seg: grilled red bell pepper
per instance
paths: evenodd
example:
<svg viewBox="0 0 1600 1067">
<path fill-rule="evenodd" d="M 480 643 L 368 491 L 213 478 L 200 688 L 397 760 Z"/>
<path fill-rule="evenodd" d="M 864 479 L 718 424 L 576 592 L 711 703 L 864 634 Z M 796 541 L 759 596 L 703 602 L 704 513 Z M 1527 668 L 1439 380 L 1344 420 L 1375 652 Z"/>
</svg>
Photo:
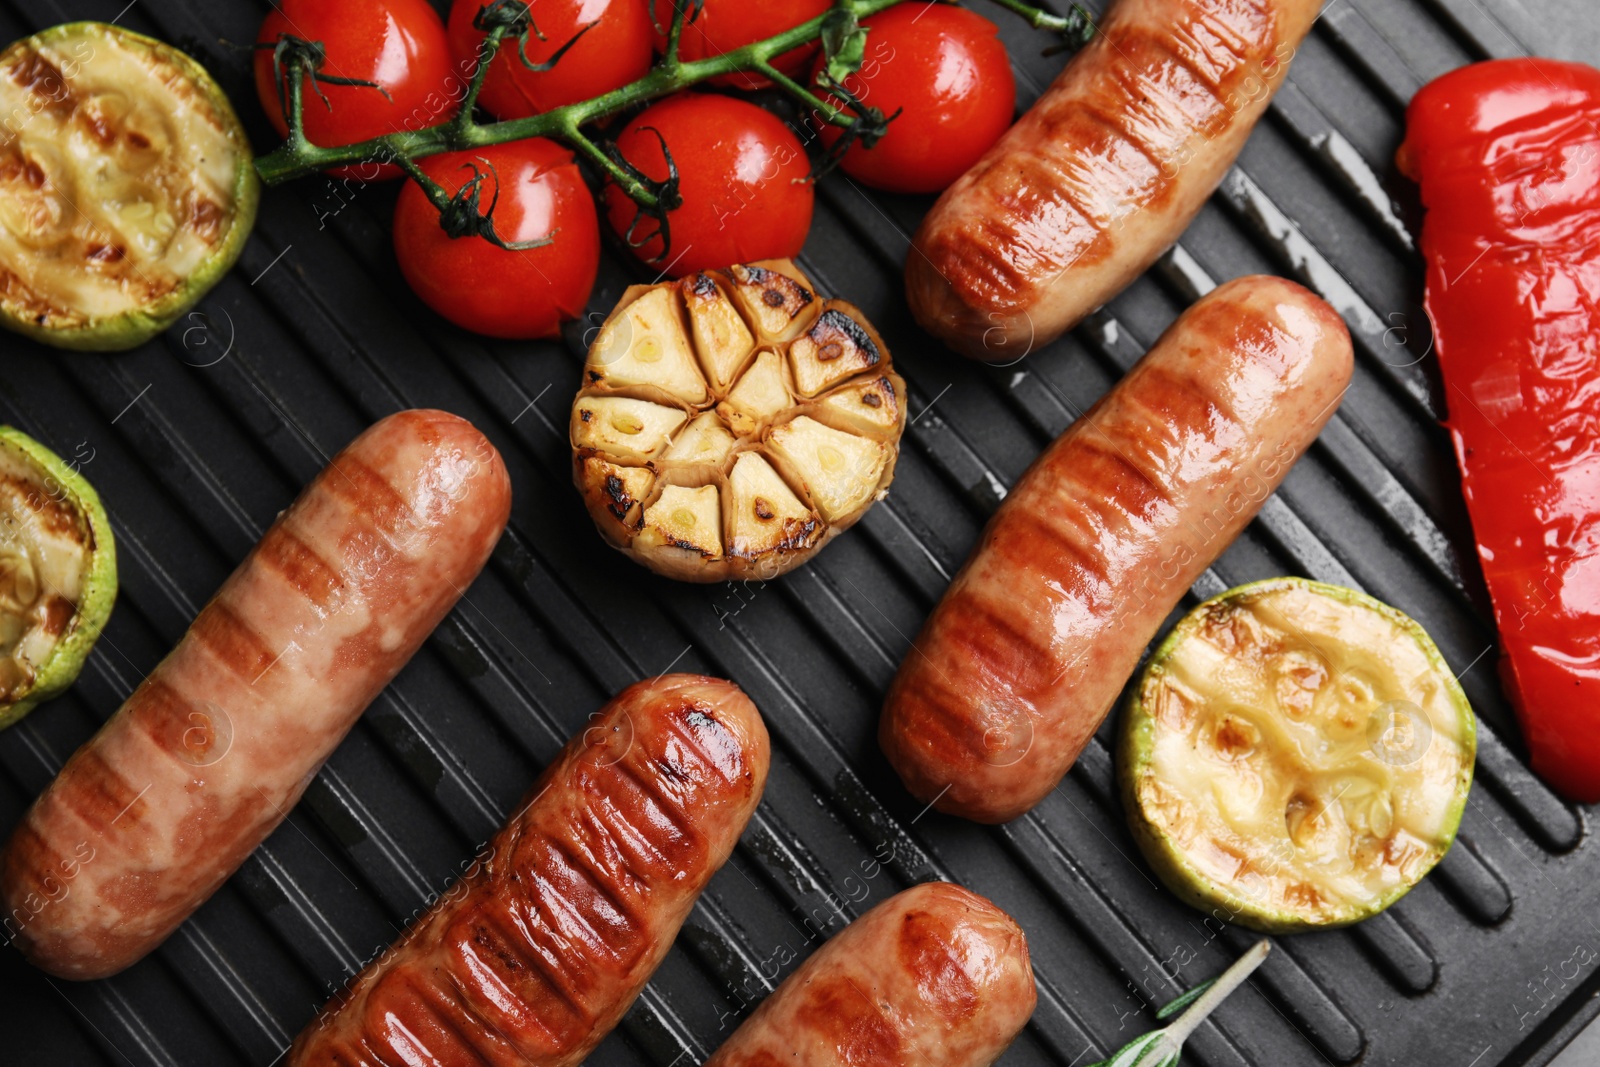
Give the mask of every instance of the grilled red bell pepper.
<svg viewBox="0 0 1600 1067">
<path fill-rule="evenodd" d="M 1444 75 L 1420 90 L 1409 107 L 1400 168 L 1419 182 L 1426 213 L 1420 244 L 1427 261 L 1426 294 L 1468 509 L 1501 637 L 1501 674 L 1520 718 L 1536 772 L 1567 798 L 1600 802 L 1600 70 L 1541 58 L 1476 63 Z"/>
</svg>

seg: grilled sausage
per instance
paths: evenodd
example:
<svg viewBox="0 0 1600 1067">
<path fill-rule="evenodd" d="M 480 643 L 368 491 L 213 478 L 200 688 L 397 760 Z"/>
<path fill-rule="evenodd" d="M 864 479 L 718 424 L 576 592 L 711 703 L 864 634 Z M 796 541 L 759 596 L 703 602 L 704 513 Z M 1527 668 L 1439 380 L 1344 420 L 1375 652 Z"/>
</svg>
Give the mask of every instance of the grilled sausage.
<svg viewBox="0 0 1600 1067">
<path fill-rule="evenodd" d="M 1096 36 L 1026 113 L 971 170 L 947 190 L 921 224 L 906 263 L 907 298 L 918 323 L 962 354 L 992 362 L 1011 362 L 1055 339 L 1127 285 L 1177 239 L 1230 166 L 1285 75 L 1289 61 L 1318 13 L 1321 0 L 1119 0 Z"/>
<path fill-rule="evenodd" d="M 635 684 L 612 700 L 536 782 L 525 803 L 460 879 L 387 954 L 368 967 L 295 1042 L 287 1064 L 392 1067 L 404 1064 L 563 1067 L 580 1063 L 620 1019 L 662 960 L 703 887 L 726 860 L 763 793 L 770 747 L 761 717 L 745 693 L 728 681 L 677 673 Z"/>
<path fill-rule="evenodd" d="M 1304 288 L 1280 278 L 1254 276 L 1223 284 L 1185 312 L 1126 377 L 1043 453 L 1013 488 L 918 637 L 890 689 L 880 730 L 881 745 L 911 792 L 939 809 L 983 822 L 1005 822 L 1031 809 L 1057 784 L 1104 718 L 1155 632 L 1182 595 L 1243 528 L 1330 417 L 1349 380 L 1353 359 L 1348 332 L 1335 311 Z"/>
<path fill-rule="evenodd" d="M 506 522 L 511 498 L 507 474 L 495 448 L 467 421 L 440 411 L 404 411 L 377 422 L 340 453 L 279 518 L 192 624 L 176 648 L 65 766 L 16 827 L 0 865 L 6 933 L 35 965 L 62 978 L 85 979 L 114 974 L 147 954 L 209 897 L 279 823 L 358 716 L 415 652 L 481 569 Z"/>
<path fill-rule="evenodd" d="M 1003 1053 L 1033 1014 L 1036 993 L 1025 936 L 1013 919 L 985 898 L 948 882 L 917 885 L 883 902 L 839 933 L 792 974 L 706 1063 L 704 1067 L 851 1067 L 862 1064 L 903 1064 L 921 1067 L 988 1067 Z"/>
</svg>

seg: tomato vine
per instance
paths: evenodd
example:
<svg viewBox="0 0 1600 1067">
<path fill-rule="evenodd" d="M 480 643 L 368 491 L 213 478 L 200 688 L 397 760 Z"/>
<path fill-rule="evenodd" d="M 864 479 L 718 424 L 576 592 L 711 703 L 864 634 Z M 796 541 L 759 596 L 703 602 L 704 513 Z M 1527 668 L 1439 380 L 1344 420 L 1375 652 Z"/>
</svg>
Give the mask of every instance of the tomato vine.
<svg viewBox="0 0 1600 1067">
<path fill-rule="evenodd" d="M 316 146 L 304 134 L 304 82 L 335 81 L 321 71 L 321 42 L 281 42 L 275 52 L 288 136 L 280 147 L 255 161 L 262 181 L 271 186 L 328 169 L 375 160 L 399 166 L 422 187 L 456 235 L 473 233 L 501 245 L 488 215 L 474 226 L 464 216 L 477 212 L 475 183 L 470 199 L 450 194 L 420 171 L 415 161 L 428 156 L 538 137 L 557 139 L 585 158 L 636 203 L 642 213 L 661 219 L 677 204 L 675 182 L 654 182 L 625 161 L 608 143 L 583 131 L 585 126 L 716 77 L 734 73 L 761 74 L 819 118 L 844 130 L 841 142 L 873 144 L 890 119 L 841 90 L 840 82 L 861 65 L 866 33 L 859 21 L 907 0 L 837 0 L 831 11 L 776 35 L 712 57 L 691 61 L 680 59 L 679 44 L 685 22 L 694 19 L 703 0 L 674 0 L 665 53 L 645 76 L 613 91 L 525 118 L 481 123 L 473 111 L 489 67 L 503 46 L 512 41 L 524 63 L 527 34 L 539 32 L 523 0 L 486 0 L 474 24 L 486 32 L 473 75 L 456 114 L 439 123 L 414 130 L 403 130 L 344 146 Z M 1067 47 L 1080 47 L 1095 32 L 1088 13 L 1075 3 L 1063 17 L 1032 6 L 1021 0 L 996 0 L 1035 27 L 1061 35 Z M 828 61 L 817 81 L 825 96 L 777 70 L 772 61 L 788 51 L 821 41 Z M 552 66 L 585 30 L 581 30 L 546 63 Z"/>
</svg>

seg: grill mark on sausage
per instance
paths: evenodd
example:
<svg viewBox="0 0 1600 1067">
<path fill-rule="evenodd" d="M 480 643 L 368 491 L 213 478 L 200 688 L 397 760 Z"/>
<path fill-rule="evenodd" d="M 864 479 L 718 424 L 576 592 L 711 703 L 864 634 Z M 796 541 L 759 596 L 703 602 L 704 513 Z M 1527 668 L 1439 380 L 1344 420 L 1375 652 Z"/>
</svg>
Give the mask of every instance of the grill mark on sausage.
<svg viewBox="0 0 1600 1067">
<path fill-rule="evenodd" d="M 1079 434 L 1073 442 L 1070 461 L 1063 460 L 1063 481 L 1081 488 L 1074 501 L 1078 513 L 1095 515 L 1113 535 L 1122 535 L 1119 524 L 1136 526 L 1158 524 L 1164 513 L 1177 507 L 1173 489 L 1164 484 L 1164 471 L 1148 469 L 1139 459 L 1154 460 L 1155 456 L 1120 434 L 1115 437 L 1096 431 Z"/>
<path fill-rule="evenodd" d="M 663 865 L 668 862 L 652 842 L 640 839 L 634 827 L 627 825 L 628 837 L 619 836 L 617 828 L 601 818 L 592 804 L 572 813 L 574 823 L 572 839 L 597 857 L 596 862 L 612 870 L 619 884 L 647 893 L 651 883 L 648 871 L 639 869 L 638 860 L 646 864 Z M 613 804 L 608 808 L 614 814 L 620 810 Z"/>
<path fill-rule="evenodd" d="M 968 714 L 969 689 L 981 689 L 1003 702 L 1033 694 L 1053 680 L 1048 665 L 1054 661 L 1033 635 L 1015 626 L 1014 604 L 993 602 L 975 595 L 962 596 L 959 620 L 943 632 L 941 640 L 950 650 L 942 662 L 981 671 L 958 686 L 954 675 L 947 669 L 924 691 L 926 714 L 919 724 L 919 732 L 931 735 L 931 727 L 944 735 L 948 748 L 967 754 L 983 752 L 987 724 Z"/>
<path fill-rule="evenodd" d="M 251 684 L 270 668 L 278 656 L 261 637 L 223 598 L 219 597 L 206 606 L 191 626 L 190 635 L 197 644 L 206 650 L 232 673 Z"/>
<path fill-rule="evenodd" d="M 1146 34 L 1128 34 L 1125 47 L 1136 52 L 1158 52 L 1146 62 L 1109 63 L 1106 83 L 1090 86 L 1080 104 L 1091 106 L 1121 123 L 1131 136 L 1142 138 L 1166 163 L 1174 147 L 1197 135 L 1214 135 L 1229 124 L 1231 113 L 1218 123 L 1219 113 L 1228 111 L 1218 90 L 1190 65 L 1172 54 L 1167 39 Z"/>
<path fill-rule="evenodd" d="M 23 872 L 30 891 L 44 893 L 44 878 L 54 876 L 59 882 L 72 862 L 51 843 L 52 838 L 40 833 L 31 819 L 25 819 L 18 823 L 7 850 L 7 855 L 19 857 L 11 866 L 13 871 Z M 11 898 L 19 904 L 10 912 L 0 916 L 0 926 L 8 940 L 14 938 L 21 929 L 25 928 L 34 913 L 14 892 Z M 69 835 L 55 834 L 55 838 L 65 841 Z"/>
<path fill-rule="evenodd" d="M 1073 481 L 1062 479 L 1060 495 L 1068 498 L 1060 509 L 1015 509 L 996 525 L 988 546 L 1000 563 L 1037 577 L 1038 591 L 1060 610 L 1067 597 L 1077 598 L 1086 612 L 1109 607 L 1109 586 L 1114 577 L 1107 574 L 1098 550 L 1110 538 L 1123 538 L 1127 517 L 1119 511 L 1090 506 L 1071 497 L 1084 491 Z M 988 605 L 998 617 L 1027 618 L 1011 600 Z M 1039 646 L 1035 652 L 1044 659 L 1054 658 L 1050 650 Z M 977 600 L 979 592 L 971 591 L 968 599 Z"/>
<path fill-rule="evenodd" d="M 437 1062 L 458 1066 L 478 1063 L 484 1067 L 493 1067 L 492 1062 L 482 1049 L 492 1032 L 482 1017 L 465 1003 L 460 994 L 460 985 L 455 975 L 449 974 L 445 984 L 413 979 L 409 983 L 415 1002 L 433 1024 L 427 1040 L 427 1050 Z"/>
<path fill-rule="evenodd" d="M 707 785 L 709 776 L 714 775 L 731 785 L 747 778 L 749 774 L 743 748 L 731 730 L 718 719 L 711 707 L 697 704 L 687 704 L 669 717 L 669 730 L 672 737 L 684 746 L 683 751 L 695 758 L 703 771 L 690 775 L 697 785 Z"/>
<path fill-rule="evenodd" d="M 562 904 L 562 916 L 578 921 L 589 933 L 588 946 L 604 953 L 617 963 L 629 967 L 645 951 L 647 923 L 612 886 L 613 879 L 584 860 L 578 852 L 555 836 L 548 840 L 548 858 L 540 873 L 556 891 L 548 897 L 552 904 Z"/>
<path fill-rule="evenodd" d="M 1260 54 L 1269 54 L 1276 41 L 1276 17 L 1270 5 L 1256 0 L 1233 0 L 1225 5 L 1213 2 L 1203 7 L 1197 5 L 1187 8 L 1195 17 L 1172 27 L 1162 27 L 1164 39 L 1170 41 L 1170 51 L 1203 78 L 1209 77 L 1209 83 L 1220 93 L 1226 82 Z"/>
<path fill-rule="evenodd" d="M 544 945 L 536 935 L 551 929 L 540 914 L 537 891 L 524 878 L 523 888 L 504 904 L 491 903 L 479 909 L 473 920 L 473 943 L 488 950 L 503 952 L 502 963 L 514 960 L 523 966 L 519 974 L 521 993 L 531 1013 L 556 1044 L 569 1045 L 593 1026 L 596 1016 L 571 984 L 573 975 L 560 948 Z M 535 982 L 535 988 L 529 989 L 529 981 Z M 513 930 L 503 928 L 508 922 Z"/>
<path fill-rule="evenodd" d="M 63 777 L 70 773 L 73 780 L 73 789 L 59 791 L 56 795 L 62 804 L 91 828 L 101 832 L 114 831 L 137 821 L 143 801 L 139 799 L 144 787 L 135 785 L 124 778 L 108 760 L 98 746 L 89 745 L 80 750 L 63 773 Z M 147 682 L 131 700 L 138 700 L 143 693 L 147 698 L 156 686 Z"/>
<path fill-rule="evenodd" d="M 907 974 L 913 975 L 922 1001 L 951 1025 L 957 1025 L 976 1014 L 979 1004 L 978 987 L 953 948 L 962 931 L 928 911 L 913 910 L 904 914 L 896 944 L 898 957 Z"/>
<path fill-rule="evenodd" d="M 532 1012 L 521 990 L 475 952 L 468 950 L 455 957 L 463 971 L 447 970 L 443 975 L 459 1010 L 475 1034 L 486 1043 L 493 1043 L 491 1035 L 514 1047 L 517 1052 L 527 1054 L 528 1034 L 537 1034 L 548 1047 L 556 1038 Z M 518 1036 L 514 1038 L 507 1031 L 507 1027 Z"/>
<path fill-rule="evenodd" d="M 257 564 L 277 572 L 299 593 L 316 607 L 327 610 L 335 593 L 345 586 L 341 574 L 304 541 L 292 532 L 284 522 L 277 522 L 269 529 L 257 548 Z"/>
<path fill-rule="evenodd" d="M 416 518 L 406 499 L 374 468 L 359 458 L 347 452 L 338 457 L 326 476 L 326 485 L 339 498 L 347 503 L 358 518 L 381 537 L 415 523 Z"/>
<path fill-rule="evenodd" d="M 525 1039 L 530 1028 L 552 1048 L 568 1042 L 593 1024 L 589 1012 L 572 998 L 546 954 L 527 941 L 521 921 L 511 911 L 516 903 L 498 904 L 492 903 L 477 909 L 461 927 L 471 936 L 454 939 L 453 947 L 462 967 L 470 956 L 513 991 L 521 1008 L 519 1026 Z M 467 974 L 455 973 L 465 1000 L 479 1015 L 487 1015 L 493 1002 L 470 970 Z"/>
<path fill-rule="evenodd" d="M 796 1014 L 803 1031 L 818 1034 L 820 1046 L 836 1054 L 840 1062 L 848 1067 L 874 1067 L 907 1062 L 902 1037 L 872 998 L 871 992 L 842 976 L 813 983 Z"/>
<path fill-rule="evenodd" d="M 1110 111 L 1092 98 L 1079 102 L 1073 110 L 1120 140 L 1130 149 L 1142 156 L 1155 176 L 1150 186 L 1153 191 L 1147 194 L 1151 200 L 1123 203 L 1122 207 L 1137 210 L 1163 203 L 1169 196 L 1173 178 L 1163 169 L 1168 165 L 1167 153 L 1159 148 L 1154 128 L 1133 122 L 1125 111 Z"/>
<path fill-rule="evenodd" d="M 1164 177 L 1160 163 L 1150 155 L 1149 149 L 1134 142 L 1120 124 L 1081 107 L 1056 108 L 1040 118 L 1041 132 L 1046 144 L 1075 146 L 1072 150 L 1039 154 L 1038 161 L 1051 179 L 1056 195 L 1072 205 L 1099 233 L 1106 234 L 1113 223 L 1128 212 L 1159 207 L 1170 194 L 1172 182 Z"/>
<path fill-rule="evenodd" d="M 1009 175 L 993 178 L 976 196 L 991 202 L 983 209 L 970 213 L 954 226 L 934 231 L 934 243 L 927 250 L 927 261 L 968 304 L 982 312 L 1004 313 L 1029 308 L 1040 285 L 1076 262 L 1094 263 L 1111 252 L 1111 241 L 1075 204 L 1055 193 L 1048 169 L 1032 156 L 1017 163 Z"/>
<path fill-rule="evenodd" d="M 1228 457 L 1244 445 L 1250 432 L 1244 422 L 1220 399 L 1215 383 L 1201 382 L 1164 366 L 1156 365 L 1145 368 L 1140 388 L 1128 390 L 1121 399 L 1128 410 L 1126 423 L 1139 426 L 1140 451 L 1161 463 L 1161 480 L 1179 492 L 1204 476 L 1224 473 L 1223 466 L 1231 467 Z M 1211 446 L 1211 457 L 1198 456 L 1198 445 L 1202 439 Z M 1207 457 L 1211 460 L 1211 470 L 1198 469 Z M 1181 463 L 1189 469 L 1177 469 Z"/>
<path fill-rule="evenodd" d="M 695 827 L 693 816 L 684 800 L 662 785 L 659 774 L 643 774 L 632 754 L 608 769 L 616 774 L 611 782 L 598 784 L 597 793 L 609 803 L 618 820 L 611 823 L 596 822 L 595 826 L 606 826 L 606 834 L 628 831 L 632 840 L 648 849 L 655 857 L 654 866 L 671 872 L 686 862 L 697 862 L 704 851 L 704 842 Z M 661 874 L 660 870 L 648 871 L 647 877 Z"/>
<path fill-rule="evenodd" d="M 372 989 L 363 1013 L 365 1025 L 358 1045 L 361 1065 L 394 1063 L 396 1055 L 404 1063 L 417 1062 L 410 1051 L 420 1045 L 432 1053 L 441 1038 L 451 1042 L 444 1057 L 433 1062 L 461 1063 L 460 1055 L 467 1054 L 480 1064 L 484 1062 L 451 1018 L 453 1006 L 442 1002 L 438 990 L 428 978 L 402 968 L 389 973 Z"/>
</svg>

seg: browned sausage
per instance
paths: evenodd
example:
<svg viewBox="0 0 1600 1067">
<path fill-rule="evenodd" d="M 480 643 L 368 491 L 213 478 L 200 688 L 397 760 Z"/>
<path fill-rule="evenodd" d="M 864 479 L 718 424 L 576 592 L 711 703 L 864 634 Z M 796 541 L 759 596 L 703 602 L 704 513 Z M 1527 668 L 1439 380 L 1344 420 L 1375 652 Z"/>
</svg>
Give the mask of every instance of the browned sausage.
<svg viewBox="0 0 1600 1067">
<path fill-rule="evenodd" d="M 988 1067 L 1008 1047 L 1034 1012 L 1036 993 L 1025 936 L 1016 922 L 987 899 L 951 883 L 935 882 L 913 887 L 883 902 L 839 933 L 792 974 L 706 1063 L 704 1067 L 852 1067 L 893 1064 L 920 1067 Z"/>
<path fill-rule="evenodd" d="M 524 1065 L 530 1067 L 566 1067 L 580 1063 L 618 1022 L 662 960 L 703 887 L 726 860 L 762 795 L 769 761 L 768 735 L 754 704 L 731 682 L 681 673 L 638 683 L 617 696 L 563 751 L 535 784 L 527 800 L 462 877 L 388 953 L 366 969 L 294 1043 L 287 1064 L 357 1067 Z"/>
<path fill-rule="evenodd" d="M 942 810 L 984 822 L 1004 822 L 1031 809 L 1058 783 L 1104 718 L 1160 624 L 1184 593 L 1250 520 L 1331 415 L 1349 380 L 1353 359 L 1348 332 L 1335 311 L 1301 286 L 1279 278 L 1254 275 L 1224 284 L 1189 308 L 1118 385 L 1045 451 L 1012 489 L 907 655 L 889 692 L 880 731 L 880 744 L 912 793 Z"/>
<path fill-rule="evenodd" d="M 1052 341 L 1126 286 L 1177 239 L 1228 169 L 1279 85 L 1295 50 L 1317 16 L 1321 0 L 1118 0 L 1099 32 L 1030 109 L 967 174 L 950 187 L 924 219 L 906 262 L 907 299 L 919 324 L 957 350 L 976 359 L 1008 363 Z"/>
<path fill-rule="evenodd" d="M 6 933 L 35 965 L 58 976 L 84 980 L 116 973 L 146 955 L 209 897 L 284 817 L 358 716 L 408 660 L 482 568 L 509 515 L 510 489 L 504 466 L 493 446 L 466 421 L 442 411 L 403 411 L 377 422 L 338 455 L 278 520 L 195 620 L 178 645 L 91 740 L 78 750 L 16 828 L 0 864 Z"/>
</svg>

